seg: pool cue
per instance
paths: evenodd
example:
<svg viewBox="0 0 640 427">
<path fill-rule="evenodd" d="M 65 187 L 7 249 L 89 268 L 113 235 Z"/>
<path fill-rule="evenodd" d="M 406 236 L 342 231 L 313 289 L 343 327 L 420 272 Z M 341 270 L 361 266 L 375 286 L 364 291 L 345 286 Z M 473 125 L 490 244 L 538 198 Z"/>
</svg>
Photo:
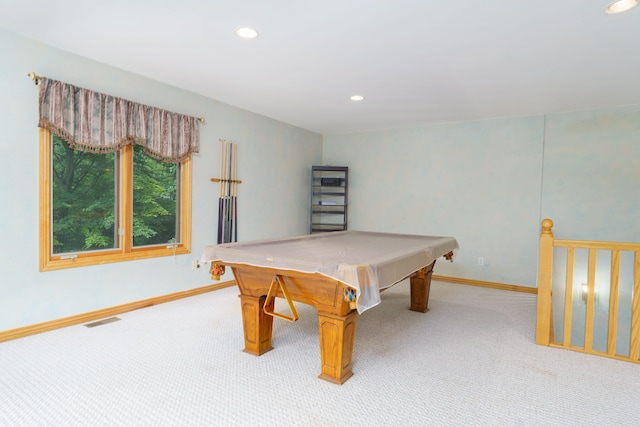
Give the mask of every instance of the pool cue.
<svg viewBox="0 0 640 427">
<path fill-rule="evenodd" d="M 230 155 L 230 142 L 225 142 L 225 190 L 225 204 L 226 208 L 225 213 L 225 225 L 224 242 L 226 243 L 230 241 L 228 236 L 229 232 L 229 216 L 230 212 L 229 195 L 229 178 L 230 180 L 229 169 L 231 160 Z"/>
<path fill-rule="evenodd" d="M 230 242 L 232 241 L 232 232 L 233 222 L 232 224 L 233 212 L 232 194 L 231 190 L 232 184 L 231 180 L 232 178 L 233 156 L 233 152 L 232 149 L 233 143 L 229 143 L 228 148 L 229 159 L 228 166 L 227 194 L 229 207 L 227 219 L 228 228 L 227 231 L 227 241 Z"/>
<path fill-rule="evenodd" d="M 223 202 L 222 197 L 219 197 L 218 221 L 218 233 L 217 242 L 218 244 L 222 243 L 222 229 L 223 209 Z"/>
<path fill-rule="evenodd" d="M 233 224 L 232 233 L 232 237 L 231 241 L 237 242 L 237 143 L 232 143 L 233 160 L 232 167 L 232 175 L 231 173 L 232 181 L 232 191 L 231 189 L 233 214 L 232 218 Z"/>
<path fill-rule="evenodd" d="M 234 181 L 235 169 L 236 160 L 235 143 L 231 143 L 230 146 L 231 155 L 230 176 L 229 188 L 230 190 L 230 218 L 229 241 L 231 242 L 235 241 L 234 239 L 235 217 L 235 190 L 234 192 L 235 185 Z"/>
<path fill-rule="evenodd" d="M 228 242 L 227 234 L 228 232 L 228 208 L 229 210 L 228 201 L 228 165 L 229 161 L 228 154 L 228 142 L 224 141 L 223 144 L 223 168 L 221 176 L 222 182 L 223 215 L 222 218 L 222 243 Z"/>
<path fill-rule="evenodd" d="M 223 183 L 222 179 L 224 151 L 224 142 L 220 139 L 220 171 L 219 198 L 218 221 L 218 231 L 217 242 L 218 244 L 222 243 L 223 235 L 222 233 L 223 229 L 223 194 Z"/>
<path fill-rule="evenodd" d="M 227 143 L 228 156 L 227 185 L 227 203 L 228 201 L 226 242 L 231 242 L 232 231 L 233 225 L 233 209 L 232 196 L 231 191 L 232 183 L 233 153 L 232 146 L 233 148 L 233 143 Z"/>
<path fill-rule="evenodd" d="M 232 180 L 233 154 L 232 146 L 233 148 L 233 143 L 229 143 L 229 165 L 228 188 L 229 213 L 228 220 L 228 242 L 232 242 L 233 217 L 233 207 L 231 191 L 232 184 L 231 180 Z"/>
</svg>

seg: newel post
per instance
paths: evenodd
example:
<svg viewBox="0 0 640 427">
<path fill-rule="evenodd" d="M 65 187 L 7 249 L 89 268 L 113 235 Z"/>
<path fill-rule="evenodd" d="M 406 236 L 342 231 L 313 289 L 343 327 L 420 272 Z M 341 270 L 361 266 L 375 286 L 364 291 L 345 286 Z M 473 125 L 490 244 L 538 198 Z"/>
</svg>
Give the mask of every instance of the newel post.
<svg viewBox="0 0 640 427">
<path fill-rule="evenodd" d="M 553 225 L 553 221 L 547 218 L 542 221 L 542 227 L 540 237 L 538 287 L 537 314 L 536 337 L 536 344 L 548 346 L 550 342 L 552 323 L 552 277 L 553 255 L 553 244 L 554 238 L 552 230 Z"/>
</svg>

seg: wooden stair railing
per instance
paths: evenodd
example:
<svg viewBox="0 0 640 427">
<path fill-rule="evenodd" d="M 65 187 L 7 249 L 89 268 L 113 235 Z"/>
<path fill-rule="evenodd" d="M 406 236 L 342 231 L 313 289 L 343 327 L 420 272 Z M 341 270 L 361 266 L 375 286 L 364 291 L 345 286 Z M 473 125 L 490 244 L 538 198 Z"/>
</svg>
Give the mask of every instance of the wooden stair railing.
<svg viewBox="0 0 640 427">
<path fill-rule="evenodd" d="M 538 285 L 538 297 L 536 335 L 536 344 L 561 348 L 638 363 L 640 350 L 640 244 L 615 242 L 555 239 L 552 231 L 553 221 L 549 219 L 543 219 L 541 228 Z M 588 254 L 586 280 L 582 294 L 582 301 L 585 305 L 584 340 L 582 347 L 570 344 L 573 324 L 573 304 L 577 295 L 574 295 L 574 273 L 576 266 L 576 250 L 586 250 Z M 555 321 L 562 321 L 563 333 L 560 342 L 556 341 L 553 314 L 553 274 L 554 248 L 566 248 L 566 276 L 564 286 L 563 318 Z M 610 252 L 611 256 L 608 293 L 609 292 L 608 314 L 606 318 L 607 325 L 599 325 L 595 315 L 597 302 L 596 293 L 596 275 L 598 251 Z M 619 318 L 621 287 L 621 255 L 625 252 L 630 252 L 633 256 L 632 276 L 631 291 L 631 312 L 629 324 L 619 325 Z M 617 341 L 619 326 L 629 330 L 629 354 L 619 354 L 617 350 Z M 594 349 L 594 330 L 596 326 L 607 329 L 605 351 Z"/>
</svg>

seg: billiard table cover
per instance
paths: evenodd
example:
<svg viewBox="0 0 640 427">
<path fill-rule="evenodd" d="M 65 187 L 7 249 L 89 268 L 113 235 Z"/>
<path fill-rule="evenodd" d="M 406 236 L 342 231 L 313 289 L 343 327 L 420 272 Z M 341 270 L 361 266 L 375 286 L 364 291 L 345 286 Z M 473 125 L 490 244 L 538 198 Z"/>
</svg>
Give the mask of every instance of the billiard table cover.
<svg viewBox="0 0 640 427">
<path fill-rule="evenodd" d="M 318 273 L 342 282 L 356 290 L 357 306 L 359 314 L 380 303 L 380 291 L 401 281 L 420 269 L 430 264 L 438 258 L 459 248 L 458 243 L 454 237 L 429 236 L 359 231 L 350 230 L 275 239 L 207 245 L 199 262 L 206 263 L 216 261 L 222 264 L 229 263 L 274 268 L 309 273 Z M 365 268 L 366 274 L 358 277 L 358 268 Z"/>
</svg>

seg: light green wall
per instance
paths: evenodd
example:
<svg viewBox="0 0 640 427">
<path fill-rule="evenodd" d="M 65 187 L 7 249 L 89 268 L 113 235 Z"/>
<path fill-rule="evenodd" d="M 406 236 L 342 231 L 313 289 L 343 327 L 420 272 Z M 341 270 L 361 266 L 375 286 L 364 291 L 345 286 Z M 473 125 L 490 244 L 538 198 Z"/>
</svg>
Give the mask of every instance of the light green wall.
<svg viewBox="0 0 640 427">
<path fill-rule="evenodd" d="M 542 209 L 543 216 L 554 220 L 556 233 L 564 238 L 640 242 L 640 152 L 640 105 L 549 115 L 546 120 L 545 135 L 545 154 Z"/>
<path fill-rule="evenodd" d="M 343 164 L 350 167 L 350 200 L 349 227 L 370 230 L 449 235 L 458 238 L 461 248 L 454 263 L 439 262 L 435 273 L 456 277 L 536 287 L 539 230 L 541 220 L 548 217 L 554 220 L 556 238 L 567 238 L 640 242 L 640 192 L 640 105 L 530 117 L 510 118 L 350 134 L 324 136 L 323 162 L 330 164 Z M 478 257 L 484 257 L 484 266 L 478 266 Z"/>
<path fill-rule="evenodd" d="M 243 181 L 238 190 L 239 218 L 239 238 L 245 240 L 302 234 L 308 231 L 309 166 L 321 162 L 322 136 L 173 87 L 0 31 L 0 143 L 4 165 L 0 172 L 3 183 L 0 187 L 1 213 L 0 230 L 4 243 L 0 260 L 0 331 L 211 284 L 205 269 L 191 271 L 191 261 L 199 257 L 205 245 L 213 243 L 217 235 L 217 208 L 218 186 L 209 180 L 219 174 L 219 138 L 238 142 L 238 178 Z M 206 124 L 200 127 L 201 152 L 193 157 L 193 254 L 40 273 L 38 269 L 38 161 L 37 88 L 27 76 L 30 71 L 82 87 L 185 114 L 206 117 Z"/>
</svg>

